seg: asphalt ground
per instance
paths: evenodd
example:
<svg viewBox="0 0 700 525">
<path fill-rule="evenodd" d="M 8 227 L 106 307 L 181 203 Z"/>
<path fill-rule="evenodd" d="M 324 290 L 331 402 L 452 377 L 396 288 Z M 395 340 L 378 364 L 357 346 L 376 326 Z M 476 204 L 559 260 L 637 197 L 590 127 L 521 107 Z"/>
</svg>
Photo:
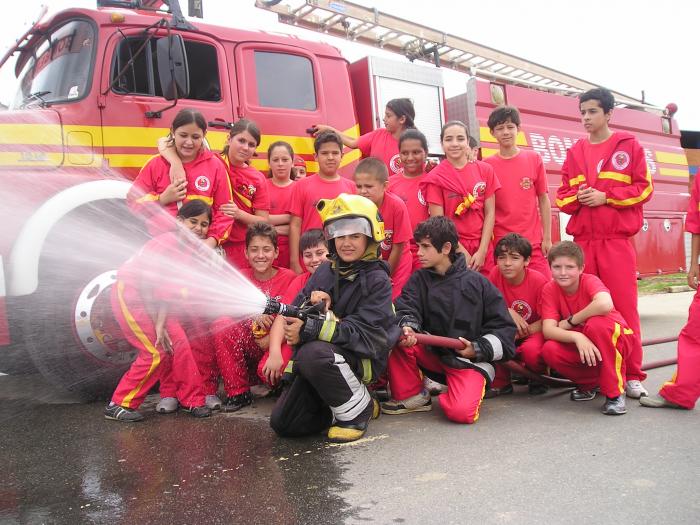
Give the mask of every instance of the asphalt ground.
<svg viewBox="0 0 700 525">
<path fill-rule="evenodd" d="M 206 420 L 196 420 L 184 413 L 161 417 L 150 410 L 157 398 L 148 400 L 146 422 L 128 425 L 102 419 L 103 403 L 79 404 L 49 388 L 38 376 L 3 376 L 0 385 L 0 523 L 121 524 L 144 523 L 192 524 L 441 523 L 622 523 L 641 524 L 700 523 L 700 457 L 700 410 L 688 411 L 644 408 L 630 399 L 626 416 L 606 417 L 599 412 L 603 399 L 582 403 L 570 402 L 567 390 L 552 390 L 544 396 L 529 397 L 525 386 L 516 386 L 516 394 L 484 401 L 478 423 L 468 426 L 447 422 L 435 402 L 432 412 L 379 418 L 360 442 L 340 446 L 327 443 L 321 435 L 294 440 L 277 438 L 266 422 L 274 401 L 265 398 L 236 414 L 218 414 Z M 685 322 L 692 293 L 647 296 L 639 300 L 645 339 L 676 335 Z M 645 384 L 650 391 L 658 388 L 673 372 L 672 366 L 650 371 Z M 674 356 L 675 343 L 645 348 L 647 362 Z"/>
</svg>

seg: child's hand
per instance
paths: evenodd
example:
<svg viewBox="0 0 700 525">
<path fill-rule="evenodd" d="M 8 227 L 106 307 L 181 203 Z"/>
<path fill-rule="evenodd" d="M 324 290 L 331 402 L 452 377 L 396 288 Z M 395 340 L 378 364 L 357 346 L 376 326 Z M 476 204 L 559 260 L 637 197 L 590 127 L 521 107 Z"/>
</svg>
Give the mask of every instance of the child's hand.
<svg viewBox="0 0 700 525">
<path fill-rule="evenodd" d="M 283 372 L 282 368 L 284 364 L 283 359 L 281 355 L 274 355 L 270 353 L 266 362 L 262 370 L 263 374 L 269 383 L 273 386 L 278 382 L 281 377 Z"/>
<path fill-rule="evenodd" d="M 255 317 L 254 321 L 261 327 L 268 331 L 269 331 L 271 327 L 274 320 L 274 316 L 265 314 Z"/>
<path fill-rule="evenodd" d="M 156 339 L 155 344 L 156 348 L 160 345 L 164 350 L 167 354 L 173 354 L 172 342 L 167 331 L 163 325 L 156 324 Z"/>
<path fill-rule="evenodd" d="M 469 268 L 475 271 L 480 271 L 484 264 L 486 256 L 486 251 L 477 250 L 469 260 Z"/>
<path fill-rule="evenodd" d="M 302 273 L 303 273 L 301 267 L 300 263 L 297 261 L 290 261 L 290 269 L 293 271 L 298 275 Z"/>
<path fill-rule="evenodd" d="M 171 164 L 169 172 L 170 178 L 173 183 L 177 183 L 186 182 L 186 173 L 184 167 L 180 164 Z"/>
<path fill-rule="evenodd" d="M 406 325 L 403 329 L 403 335 L 399 341 L 399 345 L 403 347 L 409 347 L 417 345 L 417 340 L 415 336 L 415 331 L 411 328 Z"/>
<path fill-rule="evenodd" d="M 291 346 L 296 344 L 300 342 L 300 335 L 299 335 L 304 324 L 302 320 L 294 318 L 285 317 L 286 323 L 284 329 L 286 342 Z"/>
<path fill-rule="evenodd" d="M 524 339 L 530 335 L 529 324 L 513 309 L 509 308 L 508 310 L 516 327 L 517 332 L 516 335 L 516 340 L 520 339 Z"/>
<path fill-rule="evenodd" d="M 159 200 L 162 205 L 166 205 L 175 202 L 183 200 L 186 197 L 187 183 L 186 179 L 178 182 L 174 182 L 167 186 L 165 190 L 159 195 Z"/>
<path fill-rule="evenodd" d="M 578 337 L 576 339 L 576 345 L 580 355 L 581 363 L 590 366 L 596 366 L 597 362 L 602 362 L 602 358 L 600 352 L 590 339 L 581 333 L 578 333 Z"/>
<path fill-rule="evenodd" d="M 324 311 L 328 311 L 331 306 L 331 298 L 329 294 L 323 291 L 316 290 L 311 292 L 310 298 L 310 302 L 315 305 L 321 302 L 325 303 Z"/>
<path fill-rule="evenodd" d="M 476 355 L 472 342 L 464 338 L 460 337 L 459 338 L 460 341 L 465 344 L 464 348 L 459 350 L 455 350 L 456 353 L 461 356 L 469 359 L 473 359 Z"/>
<path fill-rule="evenodd" d="M 687 281 L 689 286 L 693 289 L 698 290 L 698 280 L 700 276 L 699 266 L 691 264 L 687 276 Z"/>
<path fill-rule="evenodd" d="M 233 201 L 229 201 L 231 202 L 221 205 L 219 209 L 223 213 L 227 216 L 233 218 L 234 220 L 237 219 L 241 211 Z"/>
</svg>

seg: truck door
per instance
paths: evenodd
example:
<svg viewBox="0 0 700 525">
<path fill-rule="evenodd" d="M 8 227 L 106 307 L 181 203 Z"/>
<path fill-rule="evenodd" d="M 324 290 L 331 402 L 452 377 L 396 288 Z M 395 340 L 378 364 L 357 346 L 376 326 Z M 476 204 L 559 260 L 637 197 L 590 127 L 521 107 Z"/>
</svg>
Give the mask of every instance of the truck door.
<svg viewBox="0 0 700 525">
<path fill-rule="evenodd" d="M 143 52 L 137 55 L 138 50 L 144 45 L 143 29 L 122 30 L 112 35 L 106 47 L 101 78 L 100 104 L 103 134 L 104 157 L 108 166 L 133 178 L 149 158 L 157 153 L 156 142 L 158 138 L 167 135 L 171 122 L 180 109 L 189 108 L 201 111 L 208 121 L 232 121 L 237 103 L 235 86 L 229 86 L 225 53 L 220 43 L 201 34 L 183 34 L 188 65 L 190 89 L 188 95 L 180 100 L 176 106 L 163 112 L 160 118 L 148 118 L 145 113 L 159 111 L 173 103 L 163 98 L 157 71 L 156 39 L 166 35 L 159 34 L 144 46 Z M 226 132 L 220 128 L 211 128 L 207 134 L 207 139 L 212 150 L 220 151 L 226 139 Z M 126 65 L 135 56 L 134 64 Z M 123 70 L 124 74 L 118 77 L 118 73 Z"/>
</svg>

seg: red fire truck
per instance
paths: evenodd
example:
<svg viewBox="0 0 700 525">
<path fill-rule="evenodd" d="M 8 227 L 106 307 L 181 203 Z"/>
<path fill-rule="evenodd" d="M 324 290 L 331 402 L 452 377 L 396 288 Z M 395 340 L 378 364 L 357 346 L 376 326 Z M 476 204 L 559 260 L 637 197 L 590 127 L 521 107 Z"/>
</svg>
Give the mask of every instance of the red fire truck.
<svg viewBox="0 0 700 525">
<path fill-rule="evenodd" d="M 355 137 L 378 126 L 385 102 L 397 96 L 411 96 L 417 108 L 417 125 L 429 137 L 431 153 L 439 154 L 438 128 L 448 118 L 462 118 L 481 143 L 483 157 L 494 153 L 495 141 L 484 124 L 491 109 L 504 102 L 520 107 L 525 122 L 518 143 L 541 153 L 549 173 L 550 191 L 555 192 L 566 149 L 581 135 L 575 93 L 593 86 L 579 79 L 377 11 L 343 1 L 306 0 L 295 5 L 258 1 L 255 5 L 278 13 L 280 21 L 400 52 L 410 60 L 396 61 L 370 57 L 351 65 L 333 46 L 289 36 L 187 22 L 176 2 L 147 1 L 100 0 L 96 10 L 72 8 L 38 20 L 1 62 L 16 54 L 17 95 L 8 110 L 0 112 L 0 176 L 13 201 L 7 231 L 0 238 L 0 371 L 13 372 L 36 368 L 54 383 L 90 396 L 108 390 L 134 356 L 113 321 L 108 298 L 117 259 L 124 261 L 132 254 L 122 248 L 135 243 L 134 220 L 124 205 L 129 180 L 155 151 L 156 140 L 164 135 L 178 107 L 198 108 L 210 121 L 209 146 L 221 150 L 230 123 L 244 116 L 257 122 L 265 134 L 259 149 L 261 159 L 271 141 L 286 140 L 306 159 L 309 171 L 316 171 L 309 127 L 325 122 Z M 643 143 L 656 186 L 655 197 L 645 209 L 645 228 L 636 238 L 641 274 L 676 271 L 684 267 L 682 223 L 687 195 L 688 172 L 675 121 L 669 112 L 616 92 L 615 127 L 634 132 Z M 67 255 L 62 252 L 63 240 L 74 235 L 95 241 L 68 273 L 53 271 Z M 434 65 L 465 71 L 464 94 L 445 101 L 441 70 Z M 344 174 L 349 175 L 360 153 L 350 150 L 344 157 Z M 556 239 L 566 220 L 554 209 Z M 266 161 L 255 159 L 254 166 L 265 170 Z"/>
</svg>

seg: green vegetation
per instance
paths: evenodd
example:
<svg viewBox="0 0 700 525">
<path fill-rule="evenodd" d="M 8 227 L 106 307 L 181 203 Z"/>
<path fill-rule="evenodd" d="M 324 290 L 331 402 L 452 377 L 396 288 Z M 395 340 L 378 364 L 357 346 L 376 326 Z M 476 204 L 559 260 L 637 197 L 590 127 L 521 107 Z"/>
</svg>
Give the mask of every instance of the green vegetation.
<svg viewBox="0 0 700 525">
<path fill-rule="evenodd" d="M 638 291 L 639 295 L 644 295 L 666 293 L 668 292 L 670 286 L 687 286 L 687 278 L 685 273 L 677 273 L 673 274 L 645 277 L 637 281 L 638 285 Z"/>
</svg>

